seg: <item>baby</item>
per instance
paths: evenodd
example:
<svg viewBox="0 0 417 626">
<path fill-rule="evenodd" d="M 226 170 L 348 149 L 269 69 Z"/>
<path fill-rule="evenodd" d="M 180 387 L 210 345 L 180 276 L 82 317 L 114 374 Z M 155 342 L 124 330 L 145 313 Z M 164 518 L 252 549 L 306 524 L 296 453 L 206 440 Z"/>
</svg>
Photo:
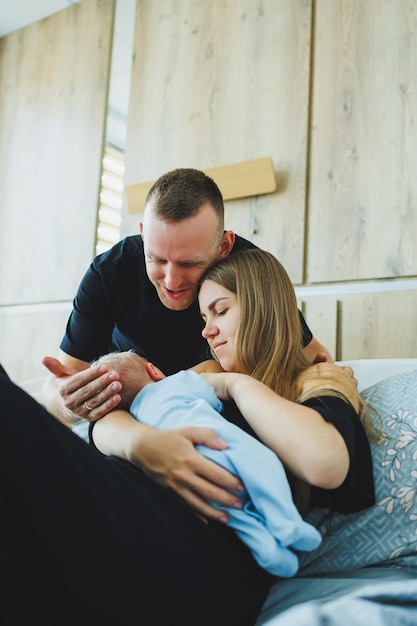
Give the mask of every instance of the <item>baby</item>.
<svg viewBox="0 0 417 626">
<path fill-rule="evenodd" d="M 242 497 L 242 509 L 226 508 L 214 502 L 217 508 L 227 510 L 230 525 L 243 542 L 247 544 L 261 567 L 279 577 L 291 577 L 298 569 L 298 558 L 295 551 L 311 551 L 320 544 L 321 538 L 317 530 L 303 520 L 294 504 L 284 467 L 279 459 L 269 448 L 234 424 L 226 420 L 220 413 L 223 407 L 213 390 L 199 374 L 192 370 L 182 371 L 166 377 L 161 370 L 132 351 L 107 354 L 90 365 L 104 364 L 119 373 L 123 387 L 121 393 L 122 400 L 118 407 L 126 410 L 140 422 L 159 429 L 169 429 L 192 425 L 213 429 L 229 446 L 221 452 L 202 445 L 196 446 L 200 453 L 240 478 L 245 486 L 246 492 L 238 495 Z"/>
</svg>

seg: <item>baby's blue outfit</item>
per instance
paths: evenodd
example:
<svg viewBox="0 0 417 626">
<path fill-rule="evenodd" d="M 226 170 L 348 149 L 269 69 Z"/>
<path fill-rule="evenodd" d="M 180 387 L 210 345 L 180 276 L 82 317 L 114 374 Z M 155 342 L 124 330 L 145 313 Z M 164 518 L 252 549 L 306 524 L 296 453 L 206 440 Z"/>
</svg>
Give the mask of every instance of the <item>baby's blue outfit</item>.
<svg viewBox="0 0 417 626">
<path fill-rule="evenodd" d="M 295 506 L 284 467 L 278 457 L 265 445 L 219 414 L 223 407 L 213 390 L 200 375 L 192 371 L 181 371 L 156 383 L 146 385 L 136 396 L 129 411 L 138 421 L 162 430 L 191 425 L 213 429 L 228 445 L 227 449 L 220 451 L 201 445 L 196 446 L 200 453 L 240 478 L 246 489 L 246 493 L 238 495 L 242 498 L 243 510 L 228 508 L 213 502 L 217 508 L 226 510 L 229 516 L 229 524 L 249 547 L 260 566 L 276 576 L 291 577 L 297 572 L 299 565 L 296 551 L 311 551 L 320 545 L 321 536 L 313 526 L 304 521 Z"/>
</svg>

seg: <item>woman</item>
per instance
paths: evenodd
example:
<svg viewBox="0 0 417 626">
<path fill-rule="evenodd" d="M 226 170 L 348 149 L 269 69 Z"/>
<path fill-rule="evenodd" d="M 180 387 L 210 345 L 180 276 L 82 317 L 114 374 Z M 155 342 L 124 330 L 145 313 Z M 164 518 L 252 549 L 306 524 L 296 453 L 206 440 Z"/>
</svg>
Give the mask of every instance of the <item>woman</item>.
<svg viewBox="0 0 417 626">
<path fill-rule="evenodd" d="M 274 579 L 257 565 L 250 551 L 227 525 L 227 516 L 197 495 L 202 483 L 208 500 L 239 506 L 239 498 L 232 492 L 243 488 L 236 477 L 217 465 L 218 484 L 230 488 L 229 492 L 204 480 L 205 469 L 211 462 L 193 449 L 201 443 L 218 450 L 227 447 L 209 428 L 184 427 L 175 430 L 175 455 L 187 455 L 192 447 L 191 463 L 199 469 L 199 479 L 179 476 L 175 464 L 158 454 L 154 431 L 120 410 L 95 422 L 92 436 L 97 447 L 110 458 L 104 457 L 48 414 L 41 406 L 4 377 L 0 377 L 3 450 L 0 456 L 0 518 L 3 555 L 0 585 L 3 592 L 3 610 L 22 622 L 29 604 L 32 617 L 41 617 L 44 624 L 73 623 L 80 615 L 91 624 L 149 624 L 161 626 L 173 620 L 185 626 L 253 625 Z M 278 267 L 266 252 L 234 256 L 209 271 L 201 283 L 200 302 L 206 325 L 204 333 L 226 373 L 205 374 L 220 398 L 233 399 L 247 421 L 234 419 L 280 455 L 290 474 L 309 489 L 309 502 L 325 502 L 339 510 L 356 510 L 374 502 L 368 440 L 358 416 L 359 402 L 355 386 L 335 376 L 318 396 L 297 403 L 301 390 L 315 396 L 321 368 L 309 369 L 302 356 L 294 293 L 290 283 L 279 299 L 270 296 Z M 219 276 L 223 268 L 233 280 L 223 287 Z M 310 372 L 318 372 L 311 385 L 307 379 Z M 253 298 L 250 290 L 256 288 L 259 300 Z M 160 431 L 157 435 L 162 441 L 168 431 Z M 283 286 L 289 278 L 282 276 Z M 257 267 L 256 277 L 250 274 Z"/>
<path fill-rule="evenodd" d="M 228 526 L 234 529 L 240 539 L 249 546 L 256 560 L 262 568 L 278 577 L 292 577 L 299 569 L 298 552 L 314 551 L 321 542 L 321 536 L 315 528 L 303 520 L 293 501 L 285 469 L 276 454 L 261 442 L 221 415 L 223 405 L 212 389 L 196 371 L 183 371 L 167 376 L 156 366 L 132 351 L 110 353 L 93 362 L 92 366 L 102 363 L 118 372 L 122 386 L 122 399 L 119 406 L 127 411 L 140 422 L 161 430 L 171 429 L 189 425 L 210 428 L 228 444 L 226 450 L 213 450 L 204 446 L 196 446 L 199 452 L 240 478 L 246 487 L 241 495 L 242 509 L 227 508 Z"/>
<path fill-rule="evenodd" d="M 289 471 L 296 503 L 303 514 L 314 505 L 328 506 L 340 512 L 351 512 L 372 505 L 374 500 L 371 460 L 368 439 L 378 435 L 352 378 L 339 367 L 331 363 L 321 363 L 311 366 L 301 348 L 301 337 L 297 322 L 297 304 L 294 289 L 283 266 L 272 254 L 255 248 L 238 254 L 209 268 L 201 278 L 199 292 L 200 311 L 206 323 L 203 333 L 209 344 L 213 355 L 228 374 L 202 374 L 213 387 L 220 399 L 234 401 L 255 433 L 277 454 Z"/>
</svg>

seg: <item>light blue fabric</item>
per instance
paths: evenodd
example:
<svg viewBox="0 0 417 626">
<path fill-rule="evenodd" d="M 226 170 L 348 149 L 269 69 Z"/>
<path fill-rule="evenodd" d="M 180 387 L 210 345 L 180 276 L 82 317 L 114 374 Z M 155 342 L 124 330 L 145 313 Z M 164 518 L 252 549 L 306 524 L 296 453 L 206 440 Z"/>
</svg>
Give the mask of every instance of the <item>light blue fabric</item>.
<svg viewBox="0 0 417 626">
<path fill-rule="evenodd" d="M 222 417 L 219 413 L 223 407 L 211 388 L 196 372 L 182 371 L 157 382 L 147 385 L 138 393 L 131 406 L 131 413 L 139 421 L 159 429 L 169 429 L 190 425 L 211 428 L 229 445 L 225 451 L 213 450 L 205 446 L 196 446 L 203 455 L 240 477 L 248 492 L 241 497 L 244 505 L 242 510 L 228 508 L 229 522 L 240 538 L 250 547 L 255 558 L 262 567 L 276 576 L 289 577 L 295 574 L 299 565 L 297 551 L 309 551 L 317 548 L 321 540 L 320 535 L 315 528 L 303 520 L 293 502 L 291 492 L 283 465 L 276 455 L 262 443 Z"/>
<path fill-rule="evenodd" d="M 323 537 L 321 545 L 314 553 L 302 555 L 299 576 L 341 571 L 374 565 L 414 568 L 417 576 L 417 370 L 389 377 L 360 392 L 368 404 L 378 411 L 381 422 L 375 417 L 384 434 L 380 441 L 371 443 L 376 500 L 376 505 L 358 513 L 347 515 L 332 513 L 326 509 L 315 509 L 307 516 L 307 520 L 319 529 Z"/>
</svg>

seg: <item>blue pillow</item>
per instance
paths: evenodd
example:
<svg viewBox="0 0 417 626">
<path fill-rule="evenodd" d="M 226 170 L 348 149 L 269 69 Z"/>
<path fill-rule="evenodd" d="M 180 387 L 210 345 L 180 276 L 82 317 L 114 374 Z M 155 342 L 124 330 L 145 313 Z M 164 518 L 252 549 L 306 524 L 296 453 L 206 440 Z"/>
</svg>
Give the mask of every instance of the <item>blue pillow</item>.
<svg viewBox="0 0 417 626">
<path fill-rule="evenodd" d="M 362 391 L 361 394 L 368 404 L 378 411 L 383 435 L 380 441 L 371 443 L 376 497 L 376 504 L 361 512 L 350 514 L 331 513 L 328 509 L 316 508 L 305 518 L 319 530 L 323 538 L 321 545 L 310 554 L 301 555 L 298 576 L 341 571 L 373 565 L 407 566 L 417 568 L 417 369 L 387 378 Z"/>
</svg>

